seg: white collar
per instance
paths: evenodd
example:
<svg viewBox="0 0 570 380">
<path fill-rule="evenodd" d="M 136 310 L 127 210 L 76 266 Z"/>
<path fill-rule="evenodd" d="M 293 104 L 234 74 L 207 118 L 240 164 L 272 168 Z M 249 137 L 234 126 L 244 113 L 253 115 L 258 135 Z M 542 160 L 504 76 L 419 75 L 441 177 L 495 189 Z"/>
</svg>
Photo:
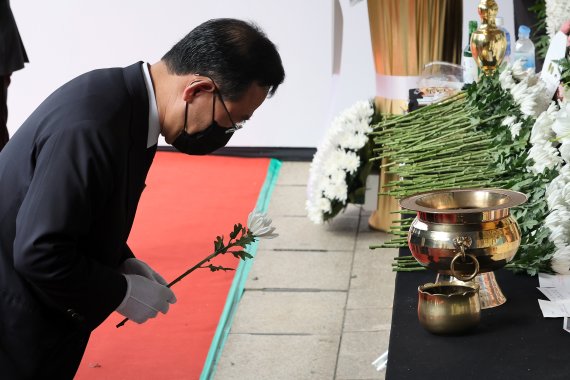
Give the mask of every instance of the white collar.
<svg viewBox="0 0 570 380">
<path fill-rule="evenodd" d="M 149 66 L 146 62 L 142 64 L 145 82 L 147 90 L 149 102 L 149 113 L 148 126 L 149 126 L 147 138 L 147 148 L 157 145 L 160 132 L 160 125 L 157 105 L 153 86 L 152 81 L 149 70 Z"/>
</svg>

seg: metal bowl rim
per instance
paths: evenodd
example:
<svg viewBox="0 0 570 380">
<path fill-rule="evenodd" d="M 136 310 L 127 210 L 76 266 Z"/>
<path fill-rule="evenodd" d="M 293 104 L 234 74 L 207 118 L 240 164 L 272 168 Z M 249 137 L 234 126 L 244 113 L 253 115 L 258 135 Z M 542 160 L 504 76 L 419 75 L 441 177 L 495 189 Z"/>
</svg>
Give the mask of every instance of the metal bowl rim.
<svg viewBox="0 0 570 380">
<path fill-rule="evenodd" d="M 470 284 L 468 283 L 463 284 L 459 284 L 451 282 L 439 282 L 437 283 L 428 283 L 418 286 L 418 292 L 421 294 L 425 294 L 430 296 L 434 296 L 450 298 L 453 297 L 470 295 L 475 294 L 479 291 L 480 287 L 479 284 L 475 283 Z M 447 286 L 452 286 L 458 288 L 466 288 L 466 291 L 450 294 L 434 293 L 430 293 L 425 290 L 427 290 L 436 287 L 445 287 Z"/>
<path fill-rule="evenodd" d="M 499 210 L 508 209 L 517 206 L 526 202 L 528 198 L 524 193 L 511 190 L 494 188 L 460 188 L 458 189 L 443 189 L 441 190 L 418 193 L 411 196 L 400 199 L 399 203 L 402 208 L 413 211 L 435 214 L 469 214 L 480 213 L 493 210 Z M 416 202 L 420 199 L 429 195 L 432 195 L 444 193 L 475 192 L 486 192 L 502 194 L 508 197 L 507 202 L 499 205 L 481 208 L 467 209 L 437 209 L 418 205 Z"/>
</svg>

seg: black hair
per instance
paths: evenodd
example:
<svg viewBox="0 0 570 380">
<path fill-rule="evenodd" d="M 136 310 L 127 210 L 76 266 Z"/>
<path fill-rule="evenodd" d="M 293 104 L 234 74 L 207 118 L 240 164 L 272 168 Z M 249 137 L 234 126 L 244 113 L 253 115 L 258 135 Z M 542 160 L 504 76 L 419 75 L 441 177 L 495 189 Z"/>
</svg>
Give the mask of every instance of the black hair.
<svg viewBox="0 0 570 380">
<path fill-rule="evenodd" d="M 224 18 L 209 20 L 196 27 L 166 53 L 162 59 L 166 64 L 169 72 L 178 75 L 183 75 L 194 73 L 208 76 L 214 80 L 224 98 L 236 101 L 251 84 L 256 83 L 261 86 L 269 86 L 269 96 L 273 95 L 279 85 L 283 82 L 285 75 L 280 56 L 275 46 L 258 26 L 250 22 L 235 19 Z"/>
</svg>

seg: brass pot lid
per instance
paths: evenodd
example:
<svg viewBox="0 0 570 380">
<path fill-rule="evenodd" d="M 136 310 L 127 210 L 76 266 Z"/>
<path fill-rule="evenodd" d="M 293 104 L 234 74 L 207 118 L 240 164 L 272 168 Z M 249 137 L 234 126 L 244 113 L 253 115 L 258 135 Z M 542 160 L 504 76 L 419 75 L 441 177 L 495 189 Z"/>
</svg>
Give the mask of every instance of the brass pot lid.
<svg viewBox="0 0 570 380">
<path fill-rule="evenodd" d="M 465 188 L 461 189 L 446 189 L 430 192 L 420 193 L 404 198 L 399 201 L 401 208 L 424 213 L 443 214 L 467 214 L 480 213 L 488 211 L 507 209 L 517 206 L 526 202 L 528 198 L 525 194 L 511 190 L 490 188 Z"/>
</svg>

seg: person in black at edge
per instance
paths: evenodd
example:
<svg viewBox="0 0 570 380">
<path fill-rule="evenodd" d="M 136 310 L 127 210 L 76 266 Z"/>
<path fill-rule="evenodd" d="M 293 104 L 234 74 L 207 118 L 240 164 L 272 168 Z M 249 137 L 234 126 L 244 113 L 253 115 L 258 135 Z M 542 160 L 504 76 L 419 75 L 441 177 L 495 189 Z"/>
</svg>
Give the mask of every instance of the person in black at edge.
<svg viewBox="0 0 570 380">
<path fill-rule="evenodd" d="M 11 79 L 12 73 L 23 68 L 25 63 L 29 62 L 25 49 L 23 44 L 11 9 L 9 0 L 0 0 L 0 152 L 9 139 L 9 135 L 7 127 L 8 110 L 7 107 L 7 92 Z"/>
</svg>

